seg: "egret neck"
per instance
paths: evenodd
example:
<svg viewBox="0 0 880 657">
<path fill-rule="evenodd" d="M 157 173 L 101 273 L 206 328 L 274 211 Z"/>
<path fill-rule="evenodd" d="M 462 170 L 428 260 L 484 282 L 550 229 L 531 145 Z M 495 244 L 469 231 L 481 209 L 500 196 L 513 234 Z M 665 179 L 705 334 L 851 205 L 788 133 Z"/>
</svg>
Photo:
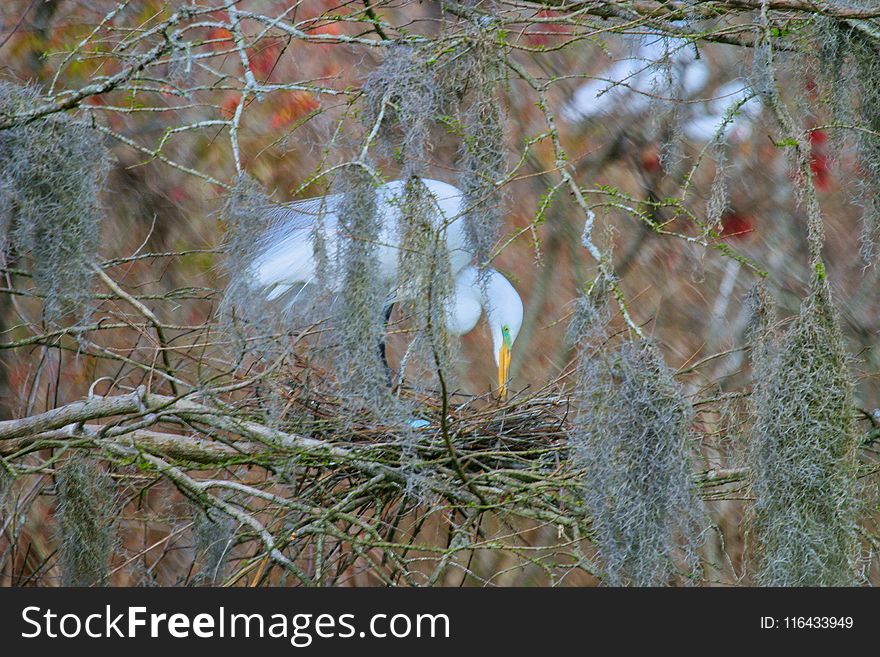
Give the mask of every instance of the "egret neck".
<svg viewBox="0 0 880 657">
<path fill-rule="evenodd" d="M 493 352 L 498 370 L 498 381 L 499 396 L 503 399 L 507 397 L 512 351 L 512 347 L 521 328 L 524 314 L 522 300 L 507 278 L 495 270 L 487 270 L 484 303 L 493 341 Z"/>
</svg>

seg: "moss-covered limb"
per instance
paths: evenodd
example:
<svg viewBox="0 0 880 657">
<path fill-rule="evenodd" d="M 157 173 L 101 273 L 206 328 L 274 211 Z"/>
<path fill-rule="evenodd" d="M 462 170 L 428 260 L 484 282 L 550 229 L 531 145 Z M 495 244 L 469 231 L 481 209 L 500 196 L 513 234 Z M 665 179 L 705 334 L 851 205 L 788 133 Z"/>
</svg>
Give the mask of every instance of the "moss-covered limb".
<svg viewBox="0 0 880 657">
<path fill-rule="evenodd" d="M 123 445 L 137 447 L 151 453 L 162 454 L 181 462 L 229 467 L 239 461 L 249 463 L 260 462 L 258 453 L 263 450 L 262 446 L 249 443 L 235 443 L 235 447 L 219 442 L 164 432 L 139 429 L 120 435 L 102 436 L 103 427 L 99 425 L 70 425 L 65 428 L 48 431 L 0 442 L 0 457 L 19 457 L 27 453 L 46 448 L 75 444 L 90 448 L 100 448 L 104 441 Z"/>
<path fill-rule="evenodd" d="M 373 458 L 384 461 L 382 454 L 400 452 L 394 438 L 388 437 L 397 429 L 388 426 L 385 440 L 380 439 L 383 429 L 370 430 L 368 439 L 359 442 L 339 421 L 316 421 L 310 429 L 311 435 L 324 434 L 326 439 L 302 436 L 266 425 L 239 412 L 205 405 L 189 398 L 181 399 L 143 392 L 113 397 L 94 397 L 86 401 L 75 402 L 43 414 L 0 423 L 0 446 L 3 456 L 42 441 L 62 444 L 66 441 L 92 441 L 101 439 L 138 442 L 194 462 L 223 463 L 227 458 L 239 456 L 247 457 L 295 447 L 302 453 L 341 455 L 343 462 L 350 458 Z M 454 415 L 458 430 L 454 439 L 467 453 L 467 459 L 477 464 L 500 457 L 508 458 L 524 467 L 540 461 L 556 462 L 564 446 L 556 443 L 570 426 L 567 419 L 558 415 L 572 402 L 566 397 L 554 396 L 546 400 L 538 396 L 533 399 L 514 402 L 500 414 L 496 409 L 478 410 L 472 418 L 457 410 Z M 229 443 L 152 430 L 141 426 L 88 424 L 95 420 L 114 416 L 147 419 L 147 423 L 173 422 L 177 417 L 204 428 L 206 436 L 212 428 L 227 431 Z M 447 448 L 432 431 L 421 441 L 420 449 L 426 459 L 442 456 Z M 348 436 L 349 444 L 346 448 L 335 439 L 342 434 Z M 723 470 L 743 476 L 744 469 Z M 708 471 L 703 478 L 711 480 L 715 471 Z M 538 445 L 533 441 L 540 436 L 546 443 Z M 497 440 L 504 440 L 504 450 L 498 447 Z M 704 401 L 713 404 L 720 402 L 718 398 Z M 521 470 L 521 476 L 528 476 L 528 470 Z"/>
<path fill-rule="evenodd" d="M 130 394 L 111 397 L 94 397 L 85 401 L 75 402 L 40 414 L 18 419 L 8 420 L 0 422 L 0 441 L 57 429 L 68 425 L 112 416 L 136 413 L 144 408 L 144 396 L 147 391 L 143 388 Z"/>
</svg>

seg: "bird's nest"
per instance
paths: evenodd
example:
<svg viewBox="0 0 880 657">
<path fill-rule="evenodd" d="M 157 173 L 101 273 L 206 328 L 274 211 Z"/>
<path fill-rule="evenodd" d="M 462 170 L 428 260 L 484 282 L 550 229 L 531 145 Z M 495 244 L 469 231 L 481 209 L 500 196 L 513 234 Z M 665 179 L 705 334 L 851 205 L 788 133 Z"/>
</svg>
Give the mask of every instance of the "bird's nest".
<svg viewBox="0 0 880 657">
<path fill-rule="evenodd" d="M 596 574 L 589 539 L 593 527 L 584 503 L 584 474 L 571 455 L 568 438 L 574 406 L 561 383 L 535 392 L 514 394 L 506 402 L 491 396 L 442 395 L 411 390 L 399 391 L 400 408 L 418 409 L 418 418 L 401 414 L 382 421 L 338 394 L 306 386 L 290 371 L 271 381 L 264 377 L 258 385 L 195 392 L 176 397 L 151 393 L 144 386 L 127 395 L 97 396 L 30 418 L 0 423 L 0 456 L 19 473 L 67 467 L 46 449 L 84 451 L 93 459 L 109 462 L 117 480 L 134 489 L 128 499 L 138 499 L 137 490 L 172 487 L 191 500 L 208 518 L 226 518 L 237 533 L 230 537 L 235 568 L 225 581 L 340 583 L 357 576 L 365 583 L 424 585 L 446 582 L 447 573 L 462 572 L 481 578 L 471 561 L 476 554 L 510 561 L 511 568 L 539 567 L 537 582 L 557 583 L 573 571 Z M 724 474 L 702 473 L 706 491 L 731 480 Z M 127 516 L 138 519 L 143 511 L 131 507 Z M 315 553 L 325 554 L 323 563 L 315 565 Z"/>
</svg>

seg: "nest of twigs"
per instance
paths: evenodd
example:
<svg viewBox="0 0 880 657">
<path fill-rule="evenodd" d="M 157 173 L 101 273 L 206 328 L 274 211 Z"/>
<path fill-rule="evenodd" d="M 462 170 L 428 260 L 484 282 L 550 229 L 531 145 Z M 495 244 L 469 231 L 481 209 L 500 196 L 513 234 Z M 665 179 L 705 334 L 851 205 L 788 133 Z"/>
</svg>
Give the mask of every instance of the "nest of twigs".
<svg viewBox="0 0 880 657">
<path fill-rule="evenodd" d="M 592 564 L 591 521 L 583 501 L 584 474 L 572 458 L 567 438 L 574 410 L 562 384 L 500 400 L 490 394 L 475 396 L 452 394 L 446 402 L 432 391 L 405 389 L 393 391 L 408 414 L 383 422 L 326 389 L 301 384 L 306 372 L 288 372 L 247 385 L 198 391 L 176 396 L 155 394 L 142 387 L 130 393 L 89 398 L 34 417 L 0 423 L 0 452 L 19 480 L 58 467 L 72 448 L 104 464 L 123 492 L 119 495 L 131 536 L 119 540 L 125 545 L 144 535 L 145 526 L 194 527 L 191 533 L 168 529 L 167 535 L 181 541 L 193 536 L 192 582 L 341 584 L 347 582 L 418 585 L 458 582 L 462 577 L 487 584 L 480 573 L 529 573 L 525 582 L 557 583 L 574 574 L 589 581 L 600 571 Z M 699 475 L 708 489 L 740 478 L 738 474 L 710 473 Z M 150 495 L 158 495 L 166 509 L 158 516 L 151 510 Z M 166 508 L 175 491 L 190 501 L 187 505 Z M 197 566 L 203 558 L 212 563 L 206 571 Z M 473 561 L 489 560 L 479 569 Z M 200 547 L 208 535 L 211 545 Z"/>
</svg>

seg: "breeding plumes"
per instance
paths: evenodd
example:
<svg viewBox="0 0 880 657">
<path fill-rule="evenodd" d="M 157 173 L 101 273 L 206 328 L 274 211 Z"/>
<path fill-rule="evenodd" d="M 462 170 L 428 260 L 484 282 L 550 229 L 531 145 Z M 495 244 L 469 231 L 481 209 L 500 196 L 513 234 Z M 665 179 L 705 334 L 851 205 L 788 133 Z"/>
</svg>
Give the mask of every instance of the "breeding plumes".
<svg viewBox="0 0 880 657">
<path fill-rule="evenodd" d="M 471 331 L 485 310 L 493 342 L 493 354 L 498 370 L 498 385 L 501 395 L 505 395 L 512 347 L 523 322 L 523 306 L 520 296 L 504 276 L 492 268 L 480 269 L 472 264 L 473 254 L 464 231 L 463 212 L 463 193 L 454 186 L 436 180 L 420 179 L 429 193 L 432 205 L 431 228 L 444 238 L 450 271 L 455 280 L 454 290 L 446 310 L 447 327 L 451 335 L 463 335 Z M 270 223 L 257 247 L 254 261 L 244 274 L 253 288 L 282 308 L 292 306 L 323 273 L 323 283 L 333 294 L 340 294 L 344 283 L 340 275 L 343 267 L 331 267 L 330 271 L 320 273 L 314 245 L 318 240 L 332 263 L 341 240 L 358 238 L 345 235 L 339 215 L 344 194 L 333 194 L 268 208 Z M 392 304 L 414 297 L 417 293 L 410 281 L 399 280 L 399 254 L 402 244 L 401 215 L 405 192 L 405 181 L 392 181 L 376 187 L 376 210 L 381 226 L 375 252 L 382 283 L 387 287 L 386 318 L 390 315 Z"/>
</svg>

